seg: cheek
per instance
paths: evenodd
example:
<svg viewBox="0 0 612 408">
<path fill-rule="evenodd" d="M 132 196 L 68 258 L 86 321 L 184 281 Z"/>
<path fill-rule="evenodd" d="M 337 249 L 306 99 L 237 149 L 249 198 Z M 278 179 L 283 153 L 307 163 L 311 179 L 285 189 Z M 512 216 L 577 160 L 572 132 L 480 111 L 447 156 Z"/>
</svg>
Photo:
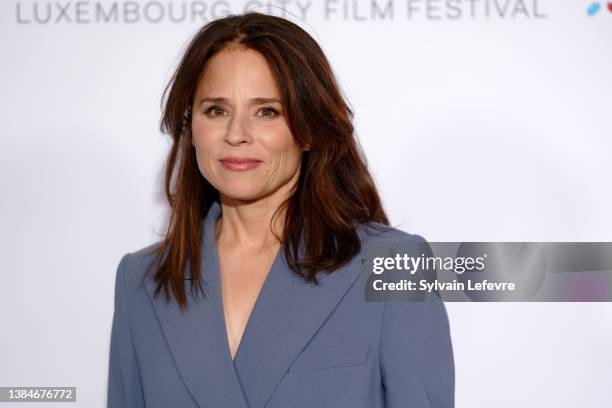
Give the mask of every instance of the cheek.
<svg viewBox="0 0 612 408">
<path fill-rule="evenodd" d="M 215 134 L 215 129 L 201 121 L 193 120 L 191 128 L 192 140 L 192 145 L 197 149 L 203 150 L 211 144 Z"/>
<path fill-rule="evenodd" d="M 198 158 L 198 163 L 202 164 L 201 161 L 208 158 L 210 154 L 211 150 L 212 144 L 209 139 L 205 138 L 198 134 L 193 134 L 191 142 L 196 154 L 197 160 Z"/>
<path fill-rule="evenodd" d="M 210 146 L 210 141 L 206 139 L 206 138 L 199 134 L 192 134 L 192 139 L 191 141 L 192 145 L 196 150 L 196 152 L 201 153 L 208 151 Z"/>
<path fill-rule="evenodd" d="M 199 155 L 203 157 L 208 156 L 213 152 L 217 151 L 219 144 L 223 140 L 224 128 L 218 124 L 197 117 L 192 120 L 191 129 L 192 138 L 191 142 L 198 152 Z"/>
<path fill-rule="evenodd" d="M 191 144 L 195 150 L 196 159 L 198 167 L 203 176 L 210 182 L 214 174 L 214 168 L 213 164 L 215 148 L 215 143 L 210 133 L 205 132 L 200 129 L 193 129 L 192 132 Z"/>
<path fill-rule="evenodd" d="M 301 150 L 294 140 L 292 135 L 287 131 L 276 135 L 268 140 L 267 149 L 278 161 L 281 166 L 288 171 L 290 170 L 294 170 L 301 160 Z"/>
</svg>

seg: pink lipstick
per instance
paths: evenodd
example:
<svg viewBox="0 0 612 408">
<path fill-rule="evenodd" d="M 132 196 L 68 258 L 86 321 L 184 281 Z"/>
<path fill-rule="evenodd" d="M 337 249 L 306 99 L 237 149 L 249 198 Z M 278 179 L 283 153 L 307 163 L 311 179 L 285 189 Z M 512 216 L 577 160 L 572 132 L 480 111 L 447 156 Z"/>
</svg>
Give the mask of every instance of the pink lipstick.
<svg viewBox="0 0 612 408">
<path fill-rule="evenodd" d="M 245 157 L 227 157 L 219 160 L 223 167 L 229 170 L 238 171 L 242 171 L 254 169 L 260 165 L 262 161 L 253 158 Z"/>
</svg>

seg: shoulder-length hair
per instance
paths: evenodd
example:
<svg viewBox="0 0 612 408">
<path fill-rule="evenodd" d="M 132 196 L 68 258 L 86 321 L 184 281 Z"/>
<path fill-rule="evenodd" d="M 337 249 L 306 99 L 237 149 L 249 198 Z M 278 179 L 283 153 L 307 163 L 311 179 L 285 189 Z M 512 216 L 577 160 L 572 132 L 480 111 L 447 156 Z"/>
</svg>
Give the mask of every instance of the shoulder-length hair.
<svg viewBox="0 0 612 408">
<path fill-rule="evenodd" d="M 265 57 L 279 86 L 284 114 L 291 132 L 299 147 L 310 146 L 303 154 L 299 178 L 292 194 L 277 210 L 285 209 L 285 220 L 281 240 L 285 256 L 292 271 L 308 281 L 318 284 L 315 274 L 319 271 L 330 273 L 347 263 L 361 250 L 358 228 L 361 223 L 375 222 L 385 225 L 389 224 L 373 179 L 368 171 L 365 158 L 354 134 L 353 112 L 343 98 L 331 68 L 321 48 L 309 34 L 291 21 L 279 17 L 253 12 L 240 15 L 230 15 L 210 22 L 201 28 L 192 39 L 163 93 L 162 100 L 163 111 L 160 127 L 162 133 L 169 134 L 173 143 L 166 162 L 164 188 L 171 210 L 167 232 L 159 245 L 154 246 L 156 270 L 156 297 L 163 289 L 167 302 L 171 291 L 182 310 L 188 308 L 185 287 L 185 269 L 189 264 L 191 289 L 203 291 L 200 274 L 202 221 L 213 202 L 219 199 L 218 192 L 199 172 L 194 148 L 191 143 L 191 115 L 197 83 L 207 61 L 226 46 L 239 45 L 258 51 Z"/>
</svg>

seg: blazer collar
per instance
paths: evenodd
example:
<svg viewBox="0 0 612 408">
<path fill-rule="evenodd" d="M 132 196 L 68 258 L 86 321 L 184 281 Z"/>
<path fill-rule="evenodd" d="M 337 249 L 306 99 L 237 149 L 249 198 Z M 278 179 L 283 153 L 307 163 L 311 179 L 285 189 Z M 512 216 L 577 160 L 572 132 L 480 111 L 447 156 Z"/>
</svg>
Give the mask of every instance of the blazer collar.
<svg viewBox="0 0 612 408">
<path fill-rule="evenodd" d="M 155 285 L 151 279 L 146 280 L 146 287 L 177 366 L 187 387 L 200 407 L 249 408 L 263 408 L 293 361 L 332 312 L 337 304 L 359 275 L 361 269 L 357 257 L 331 274 L 320 273 L 318 286 L 305 282 L 290 270 L 281 247 L 264 282 L 248 321 L 234 360 L 230 356 L 222 305 L 219 268 L 215 239 L 215 224 L 221 213 L 219 202 L 214 202 L 203 220 L 203 231 L 201 243 L 202 263 L 200 272 L 203 279 L 205 298 L 200 295 L 196 298 L 188 289 L 189 310 L 183 315 L 174 301 L 167 305 L 162 297 L 153 298 Z"/>
</svg>

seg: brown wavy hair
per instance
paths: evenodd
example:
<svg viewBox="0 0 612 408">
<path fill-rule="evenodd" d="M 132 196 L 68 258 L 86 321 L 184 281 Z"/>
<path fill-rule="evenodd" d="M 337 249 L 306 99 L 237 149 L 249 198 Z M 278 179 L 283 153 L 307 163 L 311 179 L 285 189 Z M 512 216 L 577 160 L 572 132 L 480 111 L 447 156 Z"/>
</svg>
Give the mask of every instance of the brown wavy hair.
<svg viewBox="0 0 612 408">
<path fill-rule="evenodd" d="M 345 264 L 361 250 L 361 244 L 357 231 L 359 224 L 373 222 L 385 225 L 389 224 L 373 179 L 368 171 L 365 158 L 354 134 L 353 112 L 342 96 L 331 68 L 321 48 L 307 32 L 289 20 L 255 12 L 231 15 L 209 22 L 194 35 L 163 93 L 160 130 L 171 137 L 173 143 L 167 158 L 165 173 L 165 192 L 171 211 L 167 231 L 162 241 L 154 247 L 157 269 L 155 273 L 156 297 L 163 289 L 167 302 L 171 291 L 182 310 L 187 308 L 184 270 L 189 265 L 191 289 L 203 291 L 200 274 L 202 221 L 213 202 L 219 199 L 219 194 L 200 173 L 191 141 L 191 115 L 195 90 L 206 62 L 226 46 L 237 45 L 258 51 L 265 57 L 279 86 L 284 114 L 291 132 L 299 147 L 310 146 L 310 150 L 303 152 L 299 178 L 291 195 L 279 208 L 286 210 L 282 241 L 285 256 L 292 271 L 308 281 L 318 284 L 315 274 L 319 271 L 330 273 Z"/>
</svg>

